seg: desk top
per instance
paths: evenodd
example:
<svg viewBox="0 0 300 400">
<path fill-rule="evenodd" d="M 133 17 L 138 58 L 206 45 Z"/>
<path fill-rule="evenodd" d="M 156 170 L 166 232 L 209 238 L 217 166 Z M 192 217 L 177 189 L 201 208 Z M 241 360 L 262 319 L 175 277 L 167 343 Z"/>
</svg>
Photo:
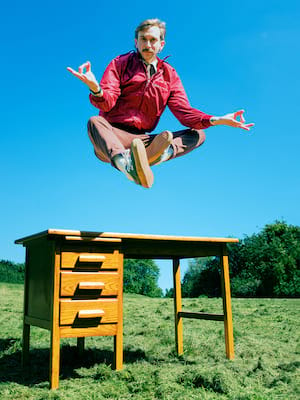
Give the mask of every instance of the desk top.
<svg viewBox="0 0 300 400">
<path fill-rule="evenodd" d="M 175 257 L 190 258 L 200 256 L 219 255 L 224 246 L 228 243 L 236 243 L 240 240 L 236 238 L 181 236 L 123 233 L 105 232 L 97 232 L 70 230 L 53 229 L 49 229 L 45 231 L 21 238 L 15 241 L 16 244 L 30 245 L 30 243 L 38 239 L 54 239 L 62 241 L 65 244 L 78 246 L 78 242 L 85 246 L 104 247 L 113 247 L 120 250 L 124 255 L 125 258 L 171 258 Z"/>
</svg>

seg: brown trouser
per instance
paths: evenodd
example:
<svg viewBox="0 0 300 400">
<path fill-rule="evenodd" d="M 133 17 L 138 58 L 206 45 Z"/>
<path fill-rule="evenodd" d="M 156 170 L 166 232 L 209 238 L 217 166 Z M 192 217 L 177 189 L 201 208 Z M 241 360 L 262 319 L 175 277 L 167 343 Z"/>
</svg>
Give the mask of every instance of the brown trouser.
<svg viewBox="0 0 300 400">
<path fill-rule="evenodd" d="M 116 155 L 124 152 L 125 150 L 130 148 L 132 142 L 135 138 L 139 138 L 144 142 L 145 147 L 149 146 L 156 135 L 140 132 L 136 130 L 118 125 L 113 126 L 102 117 L 100 116 L 93 116 L 88 122 L 88 133 L 93 145 L 96 156 L 102 161 L 114 164 L 112 162 L 112 158 Z M 179 131 L 173 132 L 173 140 L 171 144 L 173 151 L 172 159 L 186 154 L 198 147 L 205 141 L 205 135 L 204 130 L 186 129 Z"/>
</svg>

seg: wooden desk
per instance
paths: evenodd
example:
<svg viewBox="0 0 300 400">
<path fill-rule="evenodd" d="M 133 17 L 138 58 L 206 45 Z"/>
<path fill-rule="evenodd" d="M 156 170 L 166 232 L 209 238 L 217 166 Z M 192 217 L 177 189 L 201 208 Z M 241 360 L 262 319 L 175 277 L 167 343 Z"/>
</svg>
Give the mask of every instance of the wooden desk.
<svg viewBox="0 0 300 400">
<path fill-rule="evenodd" d="M 114 336 L 114 369 L 123 369 L 123 258 L 148 259 L 173 259 L 174 303 L 176 351 L 179 355 L 183 353 L 183 318 L 191 318 L 224 321 L 226 357 L 230 359 L 234 359 L 233 333 L 227 243 L 239 242 L 234 238 L 217 238 L 170 236 L 137 234 L 47 229 L 49 230 L 16 240 L 15 243 L 26 246 L 26 259 L 24 301 L 23 346 L 23 365 L 28 362 L 30 330 L 31 325 L 47 329 L 51 332 L 50 362 L 50 386 L 53 390 L 59 385 L 60 338 L 76 337 L 79 351 L 83 351 L 85 336 Z M 223 301 L 223 314 L 208 314 L 182 311 L 181 304 L 180 259 L 219 255 L 222 273 L 221 278 Z"/>
</svg>

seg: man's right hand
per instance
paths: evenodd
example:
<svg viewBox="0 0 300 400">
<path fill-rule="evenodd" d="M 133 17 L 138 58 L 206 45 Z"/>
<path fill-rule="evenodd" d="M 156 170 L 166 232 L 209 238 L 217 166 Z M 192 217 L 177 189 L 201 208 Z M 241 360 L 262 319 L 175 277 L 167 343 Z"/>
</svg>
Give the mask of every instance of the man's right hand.
<svg viewBox="0 0 300 400">
<path fill-rule="evenodd" d="M 73 69 L 69 67 L 66 69 L 83 82 L 88 86 L 90 90 L 96 93 L 100 91 L 100 87 L 98 83 L 96 78 L 91 70 L 91 64 L 88 60 L 87 62 L 78 67 L 78 72 Z"/>
</svg>

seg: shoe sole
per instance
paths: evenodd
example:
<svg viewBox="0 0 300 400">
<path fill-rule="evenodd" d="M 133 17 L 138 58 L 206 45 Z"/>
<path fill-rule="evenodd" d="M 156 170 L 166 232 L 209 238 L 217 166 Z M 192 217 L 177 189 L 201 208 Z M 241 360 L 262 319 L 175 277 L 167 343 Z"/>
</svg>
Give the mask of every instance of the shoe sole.
<svg viewBox="0 0 300 400">
<path fill-rule="evenodd" d="M 146 149 L 148 160 L 150 165 L 151 165 L 157 161 L 158 159 L 163 153 L 166 149 L 171 143 L 173 139 L 173 133 L 169 131 L 165 131 L 155 137 L 152 142 Z"/>
<path fill-rule="evenodd" d="M 150 168 L 145 147 L 143 143 L 140 139 L 134 139 L 131 145 L 131 150 L 134 160 L 136 171 L 141 185 L 146 188 L 150 188 L 153 184 L 154 178 L 153 174 Z"/>
</svg>

